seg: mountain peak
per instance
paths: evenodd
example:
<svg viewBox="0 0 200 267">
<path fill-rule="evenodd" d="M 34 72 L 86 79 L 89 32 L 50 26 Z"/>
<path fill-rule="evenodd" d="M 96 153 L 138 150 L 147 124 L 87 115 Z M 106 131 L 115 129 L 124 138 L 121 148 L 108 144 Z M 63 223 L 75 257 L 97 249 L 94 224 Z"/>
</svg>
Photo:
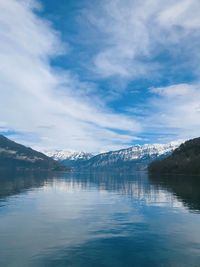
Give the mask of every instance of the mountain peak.
<svg viewBox="0 0 200 267">
<path fill-rule="evenodd" d="M 153 144 L 135 145 L 128 148 L 115 151 L 111 151 L 98 154 L 94 155 L 90 153 L 82 152 L 74 152 L 66 150 L 43 151 L 45 154 L 51 157 L 64 163 L 69 166 L 89 168 L 104 167 L 112 166 L 113 167 L 120 167 L 121 165 L 125 166 L 126 164 L 133 165 L 136 163 L 139 164 L 141 163 L 146 166 L 150 162 L 159 157 L 164 157 L 168 155 L 178 147 L 181 143 L 181 141 L 174 141 L 176 142 L 171 142 L 167 144 Z"/>
<path fill-rule="evenodd" d="M 56 160 L 62 161 L 67 160 L 74 160 L 72 161 L 79 160 L 88 160 L 95 155 L 93 155 L 93 154 L 81 151 L 80 152 L 65 150 L 47 150 L 43 152 L 43 153 L 50 157 L 51 157 Z"/>
</svg>

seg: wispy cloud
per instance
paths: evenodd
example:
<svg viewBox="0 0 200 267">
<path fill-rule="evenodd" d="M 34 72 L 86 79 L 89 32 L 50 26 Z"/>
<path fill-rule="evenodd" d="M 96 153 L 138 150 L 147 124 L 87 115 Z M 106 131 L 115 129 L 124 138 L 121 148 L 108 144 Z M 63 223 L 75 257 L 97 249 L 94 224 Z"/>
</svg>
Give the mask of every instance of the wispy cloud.
<svg viewBox="0 0 200 267">
<path fill-rule="evenodd" d="M 149 120 L 147 124 L 149 128 L 154 127 L 155 130 L 161 134 L 165 132 L 173 132 L 177 137 L 185 139 L 192 137 L 199 136 L 200 128 L 200 84 L 178 84 L 160 88 L 151 88 L 150 91 L 152 92 L 153 96 L 149 104 L 151 105 L 152 111 L 149 115 Z"/>
<path fill-rule="evenodd" d="M 89 8 L 87 12 L 87 16 L 90 23 L 99 32 L 101 44 L 94 55 L 91 63 L 99 77 L 103 79 L 118 79 L 119 77 L 128 82 L 141 78 L 153 81 L 163 80 L 168 81 L 168 85 L 164 84 L 164 86 L 150 89 L 146 88 L 143 89 L 144 103 L 135 103 L 126 109 L 136 111 L 140 110 L 139 114 L 141 123 L 144 129 L 148 133 L 154 133 L 158 136 L 166 138 L 166 132 L 168 140 L 172 138 L 188 138 L 199 135 L 200 123 L 199 109 L 200 105 L 199 67 L 200 51 L 199 42 L 200 44 L 200 2 L 197 0 L 187 0 L 179 1 L 169 0 L 163 1 L 157 0 L 131 1 L 127 0 L 121 1 L 115 0 L 98 2 L 98 8 Z M 187 80 L 188 76 L 192 77 L 192 82 Z M 129 90 L 127 86 L 124 90 Z"/>
<path fill-rule="evenodd" d="M 158 75 L 158 71 L 163 73 L 169 65 L 165 62 L 161 62 L 159 58 L 164 52 L 168 52 L 168 60 L 171 60 L 171 68 L 175 67 L 179 69 L 183 67 L 180 61 L 184 61 L 191 67 L 190 71 L 196 72 L 196 68 L 198 67 L 199 57 L 196 53 L 199 49 L 200 31 L 200 21 L 199 16 L 200 8 L 200 4 L 198 0 L 185 0 L 181 1 L 167 0 L 148 0 L 140 1 L 136 0 L 132 1 L 128 0 L 121 1 L 115 0 L 105 1 L 99 1 L 96 8 L 90 8 L 86 14 L 89 21 L 96 29 L 101 37 L 99 41 L 101 45 L 98 51 L 93 58 L 93 63 L 97 72 L 101 77 L 106 78 L 114 76 L 119 76 L 125 79 L 130 80 L 140 77 L 150 77 Z"/>
<path fill-rule="evenodd" d="M 64 54 L 67 58 L 67 44 L 63 45 L 60 40 L 59 33 L 54 30 L 50 23 L 37 15 L 35 11 L 39 7 L 35 1 L 27 1 L 9 0 L 0 2 L 1 15 L 0 20 L 0 73 L 1 94 L 0 115 L 0 121 L 4 124 L 4 128 L 11 129 L 18 132 L 29 133 L 36 138 L 32 140 L 32 145 L 44 147 L 59 147 L 72 149 L 92 151 L 105 150 L 122 146 L 134 140 L 135 132 L 138 132 L 141 128 L 140 124 L 133 119 L 121 114 L 113 113 L 113 111 L 107 108 L 102 100 L 90 96 L 88 88 L 90 84 L 83 83 L 72 73 L 66 70 L 65 72 L 54 69 L 51 65 L 51 58 Z M 119 130 L 129 131 L 127 134 L 120 134 Z"/>
<path fill-rule="evenodd" d="M 72 69 L 60 69 L 52 64 L 52 60 L 59 56 L 64 62 L 71 58 L 71 44 L 61 42 L 61 32 L 56 31 L 51 23 L 40 16 L 42 7 L 40 1 L 8 0 L 0 2 L 1 15 L 0 24 L 0 131 L 13 133 L 15 139 L 37 147 L 46 148 L 64 148 L 76 150 L 97 151 L 115 149 L 130 145 L 145 133 L 155 132 L 158 137 L 169 133 L 169 137 L 185 138 L 198 135 L 200 128 L 199 111 L 200 103 L 199 74 L 200 46 L 200 2 L 196 0 L 185 0 L 181 1 L 169 0 L 124 0 L 96 1 L 94 5 L 88 4 L 79 15 L 79 21 L 83 28 L 79 38 L 83 44 L 84 53 L 80 48 L 80 62 L 82 53 L 87 54 L 86 61 L 81 67 L 86 69 L 87 75 L 92 77 L 87 83 L 81 73 L 77 73 Z M 121 104 L 119 108 L 111 108 L 109 101 L 115 101 L 112 89 L 109 85 L 110 80 L 117 87 L 123 87 L 125 92 L 130 90 L 127 84 L 138 79 L 151 80 L 151 84 L 155 83 L 151 89 L 143 88 L 144 101 L 137 102 L 140 96 L 126 95 L 131 98 Z M 168 82 L 158 86 L 155 82 L 166 76 Z M 185 78 L 188 74 L 192 77 L 192 81 Z M 100 87 L 104 81 L 109 82 L 102 88 Z M 79 54 L 77 45 L 76 61 Z M 178 75 L 180 80 L 175 81 Z M 123 93 L 119 90 L 118 96 Z M 124 113 L 117 111 L 122 109 Z M 130 99 L 134 100 L 132 105 Z"/>
</svg>

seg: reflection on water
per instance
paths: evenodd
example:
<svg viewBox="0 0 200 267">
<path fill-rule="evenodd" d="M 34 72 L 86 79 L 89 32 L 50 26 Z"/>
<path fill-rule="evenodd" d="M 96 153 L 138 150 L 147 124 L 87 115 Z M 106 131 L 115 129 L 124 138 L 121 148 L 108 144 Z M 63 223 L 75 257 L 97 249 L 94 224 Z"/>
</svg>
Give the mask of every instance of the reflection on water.
<svg viewBox="0 0 200 267">
<path fill-rule="evenodd" d="M 190 179 L 170 178 L 150 177 L 145 173 L 140 172 L 130 173 L 98 172 L 100 173 L 70 173 L 66 174 L 36 173 L 0 174 L 0 266 L 34 266 L 77 266 L 97 267 L 104 266 L 137 266 L 174 266 L 199 266 L 200 258 L 200 222 L 199 187 L 198 179 Z"/>
<path fill-rule="evenodd" d="M 166 189 L 174 194 L 176 197 L 178 199 L 187 207 L 194 211 L 199 212 L 200 210 L 200 178 L 199 176 L 171 175 L 158 176 L 154 175 L 150 175 L 150 181 L 153 182 L 155 187 Z"/>
<path fill-rule="evenodd" d="M 52 177 L 52 174 L 45 172 L 20 172 L 16 173 L 14 170 L 9 172 L 1 171 L 0 174 L 0 199 L 2 199 L 11 195 L 14 195 L 19 194 L 27 190 L 35 188 L 44 186 L 45 180 L 46 182 L 48 178 Z"/>
</svg>

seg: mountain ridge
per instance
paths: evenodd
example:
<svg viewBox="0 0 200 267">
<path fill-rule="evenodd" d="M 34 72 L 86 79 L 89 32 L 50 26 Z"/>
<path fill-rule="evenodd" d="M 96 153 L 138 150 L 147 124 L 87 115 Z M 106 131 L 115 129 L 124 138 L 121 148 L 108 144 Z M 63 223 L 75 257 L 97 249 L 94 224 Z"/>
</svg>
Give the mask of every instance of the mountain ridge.
<svg viewBox="0 0 200 267">
<path fill-rule="evenodd" d="M 67 166 L 71 166 L 79 168 L 91 168 L 114 167 L 116 168 L 124 165 L 130 166 L 136 164 L 138 165 L 142 163 L 140 167 L 144 170 L 146 168 L 148 163 L 155 159 L 159 157 L 163 157 L 169 154 L 181 144 L 182 140 L 171 142 L 167 144 L 153 144 L 135 145 L 128 148 L 122 149 L 115 151 L 110 151 L 94 155 L 90 153 L 84 152 L 73 152 L 58 150 L 51 152 L 46 151 L 46 154 L 60 161 Z"/>
<path fill-rule="evenodd" d="M 112 151 L 100 154 L 95 156 L 88 161 L 86 166 L 84 166 L 90 168 L 109 167 L 107 168 L 112 167 L 118 168 L 123 167 L 127 168 L 134 167 L 139 170 L 143 170 L 146 169 L 148 164 L 156 158 L 161 157 L 163 157 L 169 154 L 180 145 L 180 142 L 172 142 L 174 143 L 164 144 L 154 144 L 136 145 L 128 148 L 115 151 Z"/>
<path fill-rule="evenodd" d="M 60 170 L 64 168 L 57 162 L 44 154 L 33 149 L 17 143 L 2 135 L 0 135 L 0 169 L 33 169 L 56 170 Z"/>
<path fill-rule="evenodd" d="M 177 174 L 175 173 L 186 174 L 188 173 L 193 174 L 200 174 L 200 137 L 199 137 L 187 141 L 182 144 L 176 149 L 174 151 L 170 156 L 165 159 L 152 162 L 149 166 L 149 171 L 153 173 L 172 173 Z"/>
<path fill-rule="evenodd" d="M 55 149 L 57 150 L 44 150 L 43 153 L 48 156 L 53 158 L 53 159 L 62 161 L 63 160 L 87 160 L 94 156 L 94 154 L 86 152 L 80 151 L 79 153 L 79 151 L 61 150 Z"/>
</svg>

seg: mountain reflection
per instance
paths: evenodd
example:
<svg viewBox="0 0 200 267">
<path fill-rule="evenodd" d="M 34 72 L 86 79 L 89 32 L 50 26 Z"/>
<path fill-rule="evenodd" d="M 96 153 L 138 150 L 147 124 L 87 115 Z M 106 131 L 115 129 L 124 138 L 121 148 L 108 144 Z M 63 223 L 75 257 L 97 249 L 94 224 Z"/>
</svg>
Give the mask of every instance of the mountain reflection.
<svg viewBox="0 0 200 267">
<path fill-rule="evenodd" d="M 194 211 L 199 210 L 199 183 L 197 179 L 191 180 L 181 177 L 150 177 L 144 172 L 107 172 L 69 173 L 38 173 L 34 172 L 14 173 L 15 172 L 0 174 L 0 266 L 32 267 L 45 266 L 65 266 L 80 267 L 85 266 L 89 267 L 102 266 L 132 266 L 132 262 L 137 263 L 133 266 L 160 266 L 161 261 L 163 267 L 174 266 L 198 266 L 199 261 L 200 233 L 199 227 L 200 221 L 199 213 L 188 212 L 187 206 Z"/>
<path fill-rule="evenodd" d="M 102 172 L 80 173 L 76 174 L 72 173 L 63 180 L 54 180 L 54 186 L 62 186 L 62 189 L 67 191 L 80 190 L 86 190 L 96 188 L 101 192 L 105 192 L 109 191 L 117 194 L 124 195 L 136 199 L 142 203 L 153 205 L 169 205 L 173 207 L 180 207 L 182 203 L 178 201 L 174 195 L 160 187 L 155 186 L 155 184 L 149 182 L 148 174 L 145 172 L 137 172 L 131 173 L 122 172 L 117 173 L 113 171 L 114 172 Z"/>
<path fill-rule="evenodd" d="M 200 177 L 198 176 L 174 175 L 150 175 L 149 178 L 150 182 L 154 184 L 154 186 L 161 188 L 162 188 L 171 192 L 187 207 L 194 211 L 199 211 L 200 209 Z"/>
<path fill-rule="evenodd" d="M 51 177 L 51 173 L 41 172 L 27 172 L 29 171 L 21 172 L 16 172 L 15 170 L 11 170 L 9 171 L 0 171 L 0 199 L 10 196 L 15 195 L 22 193 L 27 190 L 44 186 L 45 182 Z"/>
<path fill-rule="evenodd" d="M 178 176 L 150 176 L 145 172 L 131 172 L 133 173 L 109 171 L 103 172 L 74 173 L 58 173 L 36 172 L 24 172 L 18 173 L 14 172 L 0 173 L 0 199 L 10 196 L 20 194 L 29 190 L 42 187 L 42 188 L 47 189 L 51 187 L 57 188 L 60 190 L 68 192 L 74 191 L 93 190 L 93 189 L 97 190 L 101 193 L 107 192 L 111 192 L 133 198 L 140 202 L 140 204 L 162 206 L 180 207 L 184 205 L 193 210 L 200 210 L 200 180 L 198 177 Z"/>
</svg>

